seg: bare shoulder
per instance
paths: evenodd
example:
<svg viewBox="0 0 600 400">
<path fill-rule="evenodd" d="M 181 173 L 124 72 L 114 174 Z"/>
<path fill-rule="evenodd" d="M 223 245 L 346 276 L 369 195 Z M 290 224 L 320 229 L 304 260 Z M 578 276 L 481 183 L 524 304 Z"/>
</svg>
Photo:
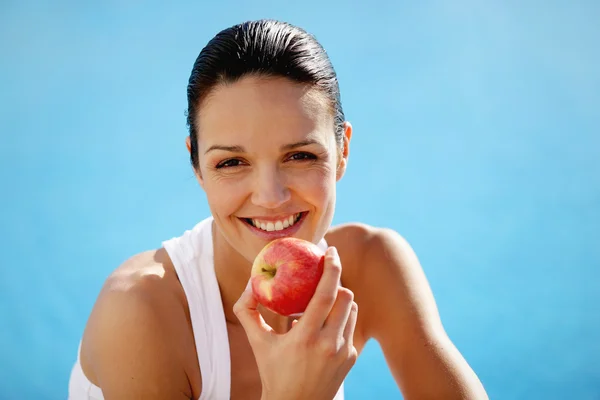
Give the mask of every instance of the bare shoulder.
<svg viewBox="0 0 600 400">
<path fill-rule="evenodd" d="M 186 373 L 186 356 L 181 349 L 186 347 L 188 318 L 185 298 L 170 259 L 164 248 L 140 253 L 127 260 L 108 277 L 93 308 L 82 339 L 81 362 L 83 370 L 91 381 L 102 389 L 106 398 L 191 398 L 193 394 Z"/>
<path fill-rule="evenodd" d="M 355 294 L 355 298 L 359 306 L 359 320 L 361 324 L 361 333 L 365 340 L 372 338 L 379 342 L 391 371 L 405 398 L 488 399 L 485 391 L 478 378 L 447 335 L 442 324 L 434 297 L 422 267 L 410 244 L 399 234 L 391 229 L 374 227 L 362 224 L 345 224 L 332 229 L 327 238 L 328 243 L 338 248 L 342 264 L 342 274 L 346 273 L 348 286 Z"/>
<path fill-rule="evenodd" d="M 436 325 L 438 316 L 429 286 L 419 261 L 412 247 L 404 237 L 395 230 L 384 227 L 377 227 L 360 223 L 349 223 L 332 227 L 326 237 L 328 244 L 338 247 L 345 277 L 355 293 L 360 295 L 361 309 L 368 319 L 365 323 L 365 336 L 374 338 L 381 329 L 377 326 L 378 322 L 387 320 L 380 315 L 387 311 L 382 305 L 387 302 L 396 309 L 413 312 L 418 309 L 422 319 L 429 320 L 428 324 Z"/>
<path fill-rule="evenodd" d="M 341 258 L 345 258 L 348 262 L 348 267 L 358 268 L 363 261 L 368 260 L 371 272 L 375 268 L 389 268 L 391 264 L 386 262 L 391 254 L 400 255 L 408 261 L 415 256 L 411 246 L 397 231 L 384 227 L 378 227 L 362 223 L 353 222 L 338 225 L 331 227 L 326 235 L 326 240 L 328 244 L 337 248 Z M 364 267 L 359 271 L 348 271 L 348 273 L 357 274 L 364 273 Z"/>
<path fill-rule="evenodd" d="M 357 222 L 349 222 L 330 227 L 326 235 L 326 239 L 328 243 L 346 251 L 351 251 L 363 253 L 366 250 L 380 250 L 384 247 L 389 246 L 396 248 L 401 247 L 401 250 L 408 250 L 412 251 L 407 241 L 395 230 L 385 227 L 378 227 L 363 223 Z"/>
<path fill-rule="evenodd" d="M 375 227 L 366 224 L 355 222 L 350 223 L 346 223 L 333 226 L 329 229 L 325 237 L 328 245 L 336 247 L 340 256 L 350 261 L 358 260 L 370 244 L 371 240 L 378 234 L 379 229 Z"/>
</svg>

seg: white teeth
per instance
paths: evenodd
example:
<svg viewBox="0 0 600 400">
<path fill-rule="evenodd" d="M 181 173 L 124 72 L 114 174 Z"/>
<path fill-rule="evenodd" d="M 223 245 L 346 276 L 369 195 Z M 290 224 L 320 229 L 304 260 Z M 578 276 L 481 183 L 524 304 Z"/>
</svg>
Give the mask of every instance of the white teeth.
<svg viewBox="0 0 600 400">
<path fill-rule="evenodd" d="M 287 218 L 277 221 L 267 221 L 263 222 L 258 219 L 251 219 L 253 225 L 258 228 L 268 232 L 275 231 L 279 231 L 287 228 L 295 224 L 299 217 L 300 217 L 301 213 L 297 213 L 299 214 L 292 215 Z"/>
</svg>

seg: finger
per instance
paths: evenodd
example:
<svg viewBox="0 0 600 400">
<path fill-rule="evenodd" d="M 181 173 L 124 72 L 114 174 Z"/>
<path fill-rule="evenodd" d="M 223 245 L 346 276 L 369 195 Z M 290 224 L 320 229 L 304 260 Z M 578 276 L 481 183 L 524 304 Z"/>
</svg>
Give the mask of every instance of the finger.
<svg viewBox="0 0 600 400">
<path fill-rule="evenodd" d="M 353 292 L 347 288 L 339 287 L 336 300 L 334 305 L 324 324 L 323 330 L 335 337 L 342 337 L 350 315 L 354 296 Z"/>
<path fill-rule="evenodd" d="M 252 345 L 257 344 L 268 339 L 272 334 L 273 330 L 264 320 L 257 308 L 259 304 L 253 294 L 252 290 L 249 286 L 242 294 L 238 300 L 234 305 L 233 310 L 236 316 L 245 330 L 249 340 Z"/>
<path fill-rule="evenodd" d="M 337 251 L 334 247 L 329 247 L 324 257 L 324 266 L 323 273 L 315 292 L 308 305 L 299 323 L 306 326 L 307 329 L 320 330 L 324 323 L 332 308 L 337 296 L 337 289 L 339 285 L 341 273 L 341 263 Z"/>
<path fill-rule="evenodd" d="M 358 305 L 355 301 L 351 302 L 350 313 L 344 329 L 343 336 L 345 340 L 349 345 L 353 345 L 353 341 L 355 329 L 357 321 L 358 313 Z"/>
<path fill-rule="evenodd" d="M 292 319 L 290 326 L 289 325 L 289 330 L 290 330 L 295 326 L 296 326 L 299 320 L 298 319 L 294 319 L 293 321 Z"/>
<path fill-rule="evenodd" d="M 292 318 L 289 320 L 288 327 L 288 331 L 296 325 L 303 314 L 304 313 L 301 313 L 297 314 L 292 314 L 288 317 Z"/>
</svg>

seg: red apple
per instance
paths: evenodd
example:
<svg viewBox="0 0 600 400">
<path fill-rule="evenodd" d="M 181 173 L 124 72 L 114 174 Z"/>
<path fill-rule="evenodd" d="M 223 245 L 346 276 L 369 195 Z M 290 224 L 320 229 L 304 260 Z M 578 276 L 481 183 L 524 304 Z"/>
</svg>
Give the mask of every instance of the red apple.
<svg viewBox="0 0 600 400">
<path fill-rule="evenodd" d="M 254 296 L 258 302 L 266 308 L 278 314 L 286 316 L 303 313 L 314 293 L 323 272 L 324 260 L 324 252 L 315 244 L 298 238 L 286 237 L 272 241 L 263 248 L 254 260 L 251 273 L 251 284 Z"/>
</svg>

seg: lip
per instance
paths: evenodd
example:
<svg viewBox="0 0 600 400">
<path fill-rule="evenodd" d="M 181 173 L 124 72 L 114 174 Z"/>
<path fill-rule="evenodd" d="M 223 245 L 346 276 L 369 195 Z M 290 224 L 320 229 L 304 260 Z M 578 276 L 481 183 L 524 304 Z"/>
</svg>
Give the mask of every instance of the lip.
<svg viewBox="0 0 600 400">
<path fill-rule="evenodd" d="M 268 232 L 258 228 L 254 227 L 253 225 L 246 221 L 246 218 L 238 218 L 243 224 L 249 228 L 251 232 L 262 239 L 269 241 L 284 237 L 288 237 L 293 235 L 299 230 L 305 219 L 308 214 L 307 211 L 301 213 L 299 220 L 289 227 L 279 231 L 274 231 Z M 262 217 L 256 217 L 256 219 L 267 220 L 272 221 L 278 219 L 273 217 L 266 218 Z"/>
</svg>

